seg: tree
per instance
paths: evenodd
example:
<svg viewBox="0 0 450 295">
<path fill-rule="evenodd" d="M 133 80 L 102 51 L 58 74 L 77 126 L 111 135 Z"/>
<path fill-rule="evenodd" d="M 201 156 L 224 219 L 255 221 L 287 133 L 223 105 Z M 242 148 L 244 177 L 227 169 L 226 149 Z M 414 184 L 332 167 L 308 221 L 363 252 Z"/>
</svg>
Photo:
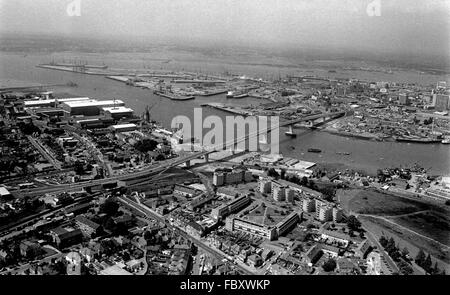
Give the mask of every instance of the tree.
<svg viewBox="0 0 450 295">
<path fill-rule="evenodd" d="M 282 168 L 280 173 L 280 177 L 281 179 L 285 179 L 286 175 L 286 169 Z"/>
<path fill-rule="evenodd" d="M 296 175 L 292 175 L 291 177 L 290 175 L 289 181 L 293 183 L 298 184 L 300 183 L 300 180 L 298 176 Z"/>
<path fill-rule="evenodd" d="M 415 258 L 415 262 L 420 266 L 422 267 L 426 258 L 425 255 L 424 251 L 421 248 Z"/>
<path fill-rule="evenodd" d="M 336 193 L 336 189 L 334 187 L 328 186 L 321 189 L 320 190 L 320 191 L 323 195 L 325 200 L 329 202 L 332 202 L 334 197 Z"/>
<path fill-rule="evenodd" d="M 117 214 L 119 208 L 119 204 L 113 200 L 109 199 L 107 200 L 106 200 L 104 204 L 101 205 L 100 211 L 110 216 L 113 216 Z"/>
<path fill-rule="evenodd" d="M 84 166 L 83 162 L 79 161 L 76 161 L 74 164 L 74 170 L 77 175 L 83 175 L 85 170 L 84 171 Z"/>
<path fill-rule="evenodd" d="M 317 187 L 315 183 L 312 179 L 309 179 L 307 187 L 311 188 L 312 189 L 316 189 Z"/>
<path fill-rule="evenodd" d="M 147 153 L 147 152 L 155 150 L 158 144 L 158 142 L 154 140 L 150 139 L 143 139 L 135 144 L 134 147 L 137 150 L 143 153 Z"/>
<path fill-rule="evenodd" d="M 327 260 L 322 266 L 323 270 L 327 272 L 329 272 L 333 271 L 336 267 L 337 265 L 335 260 L 331 258 Z"/>
<path fill-rule="evenodd" d="M 392 236 L 388 241 L 388 242 L 385 248 L 388 253 L 391 253 L 396 250 L 395 241 Z"/>
<path fill-rule="evenodd" d="M 155 161 L 163 161 L 165 158 L 163 154 L 158 154 L 155 159 Z"/>
<path fill-rule="evenodd" d="M 405 275 L 410 275 L 414 272 L 411 266 L 407 263 L 402 260 L 400 260 L 398 264 L 399 268 L 401 273 Z"/>
<path fill-rule="evenodd" d="M 406 258 L 409 254 L 409 250 L 405 247 L 404 247 L 401 253 L 403 257 L 405 257 Z"/>
<path fill-rule="evenodd" d="M 435 274 L 436 275 L 440 273 L 440 270 L 437 265 L 437 264 L 436 260 L 434 266 L 432 270 L 432 274 Z"/>
<path fill-rule="evenodd" d="M 350 215 L 347 220 L 347 225 L 349 229 L 355 231 L 359 231 L 360 227 L 361 227 L 361 223 L 360 222 L 354 215 Z"/>
<path fill-rule="evenodd" d="M 307 186 L 308 182 L 308 178 L 304 176 L 303 176 L 300 181 L 300 185 L 305 186 Z"/>
<path fill-rule="evenodd" d="M 278 176 L 279 178 L 279 175 L 277 171 L 273 168 L 269 168 L 271 169 L 268 169 L 267 174 L 268 176 L 277 178 Z"/>
<path fill-rule="evenodd" d="M 387 248 L 386 247 L 388 241 L 385 236 L 381 236 L 379 240 L 380 243 L 383 248 Z"/>
<path fill-rule="evenodd" d="M 430 254 L 428 254 L 422 266 L 427 272 L 431 273 L 432 271 L 431 266 L 432 268 L 432 262 Z"/>
</svg>

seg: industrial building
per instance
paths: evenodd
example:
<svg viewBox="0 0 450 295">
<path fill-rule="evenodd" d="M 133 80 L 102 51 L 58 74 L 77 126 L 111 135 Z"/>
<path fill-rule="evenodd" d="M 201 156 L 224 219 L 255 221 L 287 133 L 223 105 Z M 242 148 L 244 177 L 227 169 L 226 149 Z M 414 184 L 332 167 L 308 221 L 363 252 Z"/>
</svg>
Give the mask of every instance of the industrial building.
<svg viewBox="0 0 450 295">
<path fill-rule="evenodd" d="M 110 126 L 111 131 L 118 132 L 126 132 L 135 131 L 137 129 L 137 125 L 132 123 L 128 124 L 126 124 L 114 125 Z"/>
<path fill-rule="evenodd" d="M 57 107 L 62 104 L 66 102 L 87 101 L 88 101 L 92 100 L 88 97 L 78 97 L 76 98 L 63 98 L 55 99 L 35 100 L 24 100 L 23 104 L 25 108 L 34 108 L 53 107 Z"/>
<path fill-rule="evenodd" d="M 133 109 L 126 107 L 120 106 L 118 107 L 103 107 L 102 110 L 104 113 L 106 115 L 114 119 L 114 120 L 118 120 L 124 118 L 129 118 L 133 116 Z"/>
<path fill-rule="evenodd" d="M 125 103 L 121 100 L 105 100 L 101 101 L 93 100 L 85 100 L 81 101 L 68 101 L 61 103 L 61 107 L 68 112 L 71 116 L 76 116 L 80 115 L 87 116 L 95 116 L 100 114 L 102 108 L 107 107 L 116 107 L 125 106 Z"/>
</svg>

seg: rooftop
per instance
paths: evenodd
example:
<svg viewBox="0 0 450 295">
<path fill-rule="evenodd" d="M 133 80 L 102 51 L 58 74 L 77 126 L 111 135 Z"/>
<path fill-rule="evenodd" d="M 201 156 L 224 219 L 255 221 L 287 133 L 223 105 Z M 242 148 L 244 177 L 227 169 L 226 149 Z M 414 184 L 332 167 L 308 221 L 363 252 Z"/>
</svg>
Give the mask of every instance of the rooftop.
<svg viewBox="0 0 450 295">
<path fill-rule="evenodd" d="M 102 108 L 103 110 L 103 111 L 111 113 L 122 113 L 133 112 L 133 109 L 126 107 L 122 106 L 118 106 L 116 107 L 106 107 Z"/>
<path fill-rule="evenodd" d="M 25 106 L 30 106 L 46 104 L 50 104 L 55 102 L 55 99 L 48 99 L 46 100 L 25 100 L 24 103 Z"/>
<path fill-rule="evenodd" d="M 10 192 L 4 187 L 0 187 L 0 196 L 5 196 L 10 194 Z"/>
<path fill-rule="evenodd" d="M 114 129 L 130 128 L 136 128 L 137 126 L 136 124 L 131 123 L 127 124 L 122 124 L 110 126 Z"/>
<path fill-rule="evenodd" d="M 116 265 L 114 265 L 100 271 L 100 274 L 103 275 L 132 275 L 131 273 L 123 269 Z"/>
<path fill-rule="evenodd" d="M 55 99 L 59 102 L 63 102 L 76 101 L 83 101 L 92 100 L 91 98 L 87 97 L 77 97 L 73 98 L 61 98 Z"/>
<path fill-rule="evenodd" d="M 85 101 L 68 101 L 64 102 L 64 104 L 72 108 L 79 107 L 96 106 L 98 107 L 105 106 L 118 105 L 116 106 L 124 105 L 124 102 L 121 100 L 104 100 L 100 101 L 94 100 L 87 100 Z"/>
</svg>

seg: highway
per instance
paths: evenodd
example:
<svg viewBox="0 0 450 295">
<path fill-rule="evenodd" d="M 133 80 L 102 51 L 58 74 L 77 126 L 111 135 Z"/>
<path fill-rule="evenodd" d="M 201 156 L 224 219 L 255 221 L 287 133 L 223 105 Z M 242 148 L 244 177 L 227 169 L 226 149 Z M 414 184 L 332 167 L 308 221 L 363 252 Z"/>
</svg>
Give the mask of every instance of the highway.
<svg viewBox="0 0 450 295">
<path fill-rule="evenodd" d="M 178 234 L 185 238 L 185 239 L 189 240 L 197 246 L 207 252 L 215 256 L 221 260 L 226 259 L 228 260 L 227 256 L 210 247 L 203 242 L 193 237 L 185 232 L 181 229 L 168 223 L 166 219 L 163 217 L 154 213 L 144 206 L 139 204 L 124 197 L 117 198 L 124 204 L 144 214 L 148 217 L 159 221 L 166 224 L 169 228 L 173 230 Z M 237 264 L 234 265 L 244 273 L 248 275 L 254 275 L 250 271 Z"/>
</svg>

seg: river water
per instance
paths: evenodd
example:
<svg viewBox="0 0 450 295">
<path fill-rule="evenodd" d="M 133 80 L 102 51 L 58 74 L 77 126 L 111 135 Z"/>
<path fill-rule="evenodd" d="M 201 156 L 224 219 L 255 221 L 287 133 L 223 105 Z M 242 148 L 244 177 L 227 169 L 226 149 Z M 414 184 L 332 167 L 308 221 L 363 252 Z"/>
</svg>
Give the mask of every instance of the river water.
<svg viewBox="0 0 450 295">
<path fill-rule="evenodd" d="M 416 162 L 425 168 L 429 168 L 431 173 L 443 175 L 450 175 L 450 145 L 436 144 L 422 144 L 387 142 L 379 142 L 343 137 L 324 132 L 304 130 L 296 130 L 298 135 L 295 139 L 284 136 L 284 130 L 280 130 L 280 151 L 283 155 L 314 162 L 344 164 L 350 168 L 358 169 L 373 173 L 379 168 L 410 165 Z M 138 115 L 142 113 L 147 105 L 152 106 L 151 113 L 152 118 L 160 123 L 169 128 L 173 118 L 178 115 L 185 115 L 192 118 L 194 108 L 208 102 L 230 102 L 223 94 L 210 97 L 199 97 L 194 100 L 179 102 L 174 101 L 154 95 L 151 91 L 133 87 L 99 76 L 95 76 L 66 72 L 48 70 L 35 67 L 36 64 L 49 61 L 49 55 L 0 53 L 0 80 L 4 81 L 9 79 L 35 83 L 52 84 L 66 84 L 69 80 L 78 84 L 77 88 L 59 87 L 56 92 L 62 92 L 77 96 L 87 96 L 99 99 L 110 99 L 115 98 L 124 100 L 129 107 L 133 108 Z M 410 74 L 413 82 L 433 83 L 442 79 L 438 76 L 420 76 L 420 81 L 416 81 L 418 76 Z M 265 101 L 251 98 L 232 100 L 233 103 L 246 105 L 251 104 L 257 105 Z M 203 108 L 203 118 L 213 114 L 223 117 L 230 114 L 210 108 Z M 313 147 L 323 150 L 320 154 L 308 153 L 307 149 Z M 336 152 L 347 152 L 351 155 L 340 155 Z M 248 73 L 256 72 L 253 67 Z"/>
</svg>

